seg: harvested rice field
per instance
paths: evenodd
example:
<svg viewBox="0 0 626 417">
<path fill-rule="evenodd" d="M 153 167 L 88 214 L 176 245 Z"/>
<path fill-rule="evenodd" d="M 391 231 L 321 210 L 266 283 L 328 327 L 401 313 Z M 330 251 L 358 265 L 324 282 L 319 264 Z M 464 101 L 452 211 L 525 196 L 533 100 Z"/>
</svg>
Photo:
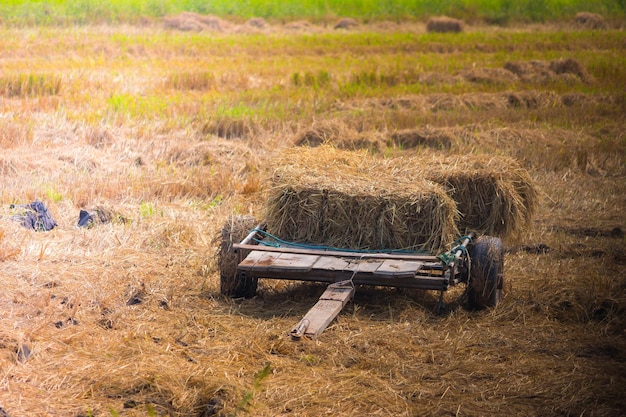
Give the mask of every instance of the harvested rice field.
<svg viewBox="0 0 626 417">
<path fill-rule="evenodd" d="M 0 283 L 0 416 L 101 416 L 622 416 L 626 409 L 626 121 L 626 34 L 623 20 L 595 15 L 546 23 L 515 23 L 499 26 L 478 21 L 351 19 L 286 20 L 229 18 L 187 13 L 114 24 L 0 25 Z M 469 310 L 463 284 L 445 293 L 443 314 L 435 314 L 439 292 L 358 286 L 353 299 L 317 340 L 292 341 L 288 334 L 324 292 L 325 284 L 260 279 L 255 297 L 234 299 L 221 295 L 218 257 L 221 230 L 233 214 L 269 221 L 271 231 L 291 239 L 368 247 L 393 246 L 447 250 L 459 236 L 475 228 L 503 237 L 505 255 L 504 297 L 495 309 Z M 332 230 L 301 215 L 293 206 L 332 220 Z M 48 222 L 32 216 L 35 201 L 46 205 Z M 338 203 L 318 205 L 320 189 L 334 195 Z M 393 209 L 385 219 L 411 218 L 402 224 L 380 220 Z"/>
</svg>

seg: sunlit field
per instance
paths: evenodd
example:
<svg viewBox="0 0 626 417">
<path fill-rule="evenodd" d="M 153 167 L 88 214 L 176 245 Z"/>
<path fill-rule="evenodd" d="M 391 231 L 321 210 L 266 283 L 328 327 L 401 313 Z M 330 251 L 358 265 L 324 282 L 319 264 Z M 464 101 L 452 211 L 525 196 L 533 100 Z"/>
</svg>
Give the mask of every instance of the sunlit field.
<svg viewBox="0 0 626 417">
<path fill-rule="evenodd" d="M 503 415 L 620 416 L 626 408 L 626 282 L 623 271 L 626 260 L 626 36 L 620 3 L 550 2 L 533 17 L 531 8 L 484 1 L 471 10 L 454 1 L 449 8 L 399 2 L 395 13 L 386 2 L 342 9 L 330 2 L 271 12 L 269 2 L 249 2 L 227 13 L 219 1 L 210 8 L 194 2 L 110 2 L 68 2 L 16 2 L 0 5 L 0 259 L 0 415 L 17 416 L 460 416 Z M 291 341 L 288 332 L 316 302 L 325 285 L 261 280 L 256 298 L 232 299 L 221 295 L 216 257 L 221 227 L 233 213 L 264 219 L 270 176 L 287 149 L 323 144 L 380 158 L 485 155 L 514 158 L 529 173 L 538 190 L 539 208 L 529 230 L 505 242 L 505 295 L 496 309 L 468 310 L 461 286 L 445 294 L 446 312 L 435 314 L 438 292 L 358 287 L 354 298 L 317 341 Z M 58 226 L 49 231 L 30 231 L 14 219 L 19 206 L 39 200 L 45 204 Z M 465 21 L 459 34 L 427 31 L 427 16 L 446 13 Z M 97 210 L 108 215 L 91 227 L 78 227 L 80 210 Z M 579 10 L 602 14 L 600 24 L 574 18 Z"/>
</svg>

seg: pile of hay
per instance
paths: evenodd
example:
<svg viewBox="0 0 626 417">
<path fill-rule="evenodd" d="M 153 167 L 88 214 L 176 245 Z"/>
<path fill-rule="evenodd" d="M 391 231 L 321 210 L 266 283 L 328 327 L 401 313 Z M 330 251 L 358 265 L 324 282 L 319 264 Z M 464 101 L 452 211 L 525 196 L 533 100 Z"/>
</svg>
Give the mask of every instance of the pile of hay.
<svg viewBox="0 0 626 417">
<path fill-rule="evenodd" d="M 293 142 L 295 146 L 310 147 L 314 147 L 324 145 L 332 146 L 346 150 L 366 150 L 372 152 L 381 152 L 382 139 L 377 135 L 370 132 L 360 133 L 342 123 L 342 122 L 335 120 L 316 123 L 309 127 L 296 133 Z"/>
<path fill-rule="evenodd" d="M 583 65 L 574 59 L 570 58 L 566 59 L 561 59 L 550 61 L 528 61 L 508 62 L 504 64 L 504 69 L 509 71 L 518 76 L 521 81 L 526 82 L 536 82 L 541 83 L 559 80 L 574 82 L 582 81 L 583 82 L 592 82 L 593 78 L 586 70 Z"/>
<path fill-rule="evenodd" d="M 334 25 L 334 29 L 351 29 L 355 27 L 359 26 L 359 24 L 355 19 L 351 18 L 342 18 Z"/>
<path fill-rule="evenodd" d="M 230 28 L 230 23 L 216 16 L 210 15 L 203 15 L 191 12 L 183 12 L 174 16 L 167 16 L 163 18 L 163 24 L 166 29 L 170 29 L 184 31 L 201 31 L 205 30 L 221 32 Z"/>
<path fill-rule="evenodd" d="M 575 19 L 576 24 L 584 29 L 606 29 L 607 25 L 603 16 L 599 14 L 587 12 L 580 12 L 575 15 L 574 21 Z"/>
<path fill-rule="evenodd" d="M 427 32 L 446 33 L 458 33 L 463 31 L 464 26 L 463 21 L 456 19 L 444 16 L 438 17 L 433 17 L 428 20 L 426 30 L 427 28 Z"/>
<path fill-rule="evenodd" d="M 436 149 L 449 149 L 456 140 L 453 135 L 448 132 L 444 129 L 423 128 L 421 129 L 406 129 L 398 131 L 392 133 L 388 142 L 388 145 L 395 146 L 404 149 L 411 149 L 421 147 L 428 147 Z"/>
<path fill-rule="evenodd" d="M 279 160 L 271 180 L 271 187 L 267 200 L 265 218 L 270 232 L 285 240 L 327 245 L 336 247 L 358 249 L 401 249 L 437 251 L 449 244 L 457 236 L 455 204 L 442 187 L 423 179 L 395 177 L 393 173 L 375 169 L 376 159 L 365 152 L 342 151 L 328 146 L 314 148 L 298 148 L 287 151 Z"/>
<path fill-rule="evenodd" d="M 260 17 L 253 17 L 248 20 L 245 24 L 246 26 L 253 27 L 259 29 L 265 29 L 269 26 L 267 22 L 264 18 Z"/>
<path fill-rule="evenodd" d="M 538 200 L 537 192 L 529 175 L 514 159 L 502 156 L 478 155 L 470 155 L 460 156 L 441 156 L 396 158 L 385 161 L 386 170 L 392 172 L 412 180 L 425 178 L 443 186 L 456 203 L 459 214 L 458 229 L 463 233 L 471 231 L 504 238 L 518 236 L 531 226 L 532 219 L 537 210 Z"/>
</svg>

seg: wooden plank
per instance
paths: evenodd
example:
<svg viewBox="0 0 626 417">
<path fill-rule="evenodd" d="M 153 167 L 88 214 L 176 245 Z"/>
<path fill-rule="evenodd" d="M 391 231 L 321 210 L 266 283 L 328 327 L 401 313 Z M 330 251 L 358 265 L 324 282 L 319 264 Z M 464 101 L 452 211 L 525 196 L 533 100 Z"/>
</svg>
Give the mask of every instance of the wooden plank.
<svg viewBox="0 0 626 417">
<path fill-rule="evenodd" d="M 292 329 L 290 333 L 292 338 L 297 340 L 304 336 L 314 340 L 324 331 L 335 318 L 351 298 L 354 293 L 354 287 L 350 285 L 339 286 L 336 284 L 331 284 L 322 295 L 319 300 L 307 313 L 297 326 Z"/>
<path fill-rule="evenodd" d="M 320 257 L 316 255 L 293 254 L 289 253 L 282 253 L 277 258 L 273 259 L 271 266 L 274 269 L 287 270 L 297 272 L 308 272 Z"/>
<path fill-rule="evenodd" d="M 238 264 L 240 269 L 248 270 L 252 268 L 256 268 L 266 266 L 271 263 L 273 259 L 278 257 L 281 254 L 273 252 L 257 251 L 256 250 L 249 253 L 243 261 Z"/>
<path fill-rule="evenodd" d="M 423 262 L 410 261 L 396 260 L 385 260 L 375 272 L 377 275 L 390 276 L 398 278 L 404 277 L 409 278 L 414 277 L 416 273 L 422 266 Z"/>
<path fill-rule="evenodd" d="M 327 300 L 336 301 L 347 302 L 355 290 L 353 285 L 348 285 L 336 286 L 330 285 L 321 296 L 319 300 Z"/>
<path fill-rule="evenodd" d="M 379 260 L 363 259 L 365 260 L 354 260 L 351 265 L 351 269 L 352 271 L 356 270 L 359 273 L 372 273 L 376 271 L 381 265 L 383 261 Z"/>
<path fill-rule="evenodd" d="M 360 273 L 374 273 L 380 266 L 383 261 L 379 260 L 372 260 L 368 259 L 366 260 L 348 259 L 329 256 L 320 256 L 318 261 L 313 265 L 313 269 L 327 271 L 341 271 L 354 272 L 355 270 Z"/>
<path fill-rule="evenodd" d="M 312 266 L 319 258 L 319 256 L 311 255 L 286 254 L 274 252 L 252 251 L 248 255 L 239 265 L 240 269 L 249 271 L 252 270 L 259 272 L 287 271 L 296 272 L 306 272 L 310 271 Z"/>
<path fill-rule="evenodd" d="M 316 270 L 333 271 L 351 271 L 350 266 L 351 264 L 344 259 L 336 257 L 330 256 L 320 256 L 317 262 L 311 267 Z"/>
</svg>

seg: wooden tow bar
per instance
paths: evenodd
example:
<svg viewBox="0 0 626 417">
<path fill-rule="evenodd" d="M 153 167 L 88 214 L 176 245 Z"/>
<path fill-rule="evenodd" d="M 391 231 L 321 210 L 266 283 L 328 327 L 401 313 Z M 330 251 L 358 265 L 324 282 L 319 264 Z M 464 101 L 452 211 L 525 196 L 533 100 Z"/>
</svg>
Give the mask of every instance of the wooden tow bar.
<svg viewBox="0 0 626 417">
<path fill-rule="evenodd" d="M 353 284 L 348 280 L 329 285 L 322 295 L 319 300 L 308 312 L 305 316 L 290 332 L 291 340 L 298 340 L 305 336 L 310 339 L 315 340 L 329 325 L 353 296 L 355 289 Z"/>
</svg>

